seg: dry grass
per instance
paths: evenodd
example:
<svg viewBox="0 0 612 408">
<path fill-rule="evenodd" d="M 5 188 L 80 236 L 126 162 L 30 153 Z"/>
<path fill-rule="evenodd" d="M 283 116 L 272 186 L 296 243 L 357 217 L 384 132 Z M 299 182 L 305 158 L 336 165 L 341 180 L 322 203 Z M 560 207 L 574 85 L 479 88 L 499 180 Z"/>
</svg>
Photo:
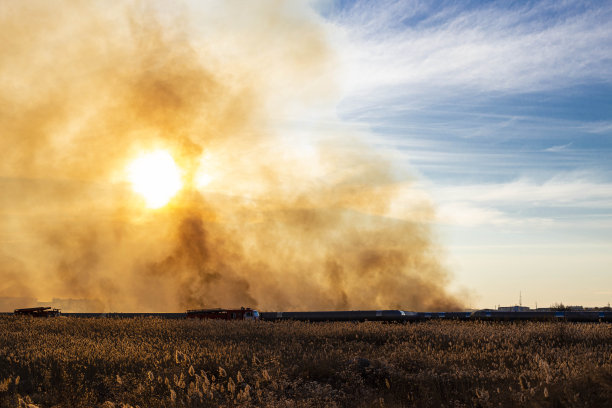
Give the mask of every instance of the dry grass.
<svg viewBox="0 0 612 408">
<path fill-rule="evenodd" d="M 333 406 L 413 406 L 417 407 L 526 406 L 548 407 L 577 406 L 591 407 L 608 406 L 612 400 L 612 326 L 607 324 L 436 322 L 415 324 L 347 323 L 312 324 L 296 322 L 268 323 L 143 319 L 130 320 L 57 318 L 40 319 L 0 317 L 0 406 L 83 407 L 256 406 L 310 407 Z"/>
</svg>

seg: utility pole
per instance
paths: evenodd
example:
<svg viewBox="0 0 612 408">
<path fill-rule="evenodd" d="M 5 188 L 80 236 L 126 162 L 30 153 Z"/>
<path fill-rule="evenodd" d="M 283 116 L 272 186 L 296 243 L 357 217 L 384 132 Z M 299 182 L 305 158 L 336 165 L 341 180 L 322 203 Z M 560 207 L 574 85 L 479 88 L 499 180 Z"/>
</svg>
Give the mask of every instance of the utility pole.
<svg viewBox="0 0 612 408">
<path fill-rule="evenodd" d="M 522 306 L 522 293 L 520 290 L 519 295 L 519 306 Z"/>
</svg>

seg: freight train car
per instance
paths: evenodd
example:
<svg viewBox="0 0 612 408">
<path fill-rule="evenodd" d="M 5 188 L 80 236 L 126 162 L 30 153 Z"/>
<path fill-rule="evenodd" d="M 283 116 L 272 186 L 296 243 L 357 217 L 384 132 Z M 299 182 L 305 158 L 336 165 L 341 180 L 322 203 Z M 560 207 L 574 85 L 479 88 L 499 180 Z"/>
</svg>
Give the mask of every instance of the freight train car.
<svg viewBox="0 0 612 408">
<path fill-rule="evenodd" d="M 119 312 L 97 313 L 69 312 L 65 313 L 62 313 L 62 316 L 76 318 L 101 318 L 124 319 L 154 318 L 165 319 L 183 319 L 186 317 L 186 313 L 172 313 L 150 312 L 152 313 L 141 312 L 125 313 Z"/>
<path fill-rule="evenodd" d="M 215 309 L 202 309 L 188 310 L 185 317 L 189 318 L 210 319 L 217 320 L 258 320 L 260 317 L 258 311 L 250 308 L 230 309 L 225 309 L 217 308 Z"/>
<path fill-rule="evenodd" d="M 434 319 L 451 320 L 469 320 L 472 316 L 472 312 L 416 312 L 416 317 L 412 320 L 421 321 Z"/>
<path fill-rule="evenodd" d="M 50 307 L 35 307 L 31 308 L 14 309 L 14 315 L 19 316 L 44 317 L 56 317 L 60 315 L 60 310 Z"/>
<path fill-rule="evenodd" d="M 612 322 L 612 312 L 608 311 L 557 311 L 553 310 L 549 311 L 534 310 L 526 311 L 502 311 L 485 309 L 472 312 L 471 320 L 486 320 L 509 321 L 541 321 L 548 320 L 583 322 Z"/>
<path fill-rule="evenodd" d="M 417 313 L 413 312 L 407 312 L 399 310 L 368 310 L 364 311 L 324 311 L 302 312 L 262 312 L 260 317 L 264 320 L 274 321 L 285 320 L 293 320 L 317 322 L 324 321 L 397 321 L 401 322 L 410 320 L 414 318 L 416 319 Z"/>
</svg>

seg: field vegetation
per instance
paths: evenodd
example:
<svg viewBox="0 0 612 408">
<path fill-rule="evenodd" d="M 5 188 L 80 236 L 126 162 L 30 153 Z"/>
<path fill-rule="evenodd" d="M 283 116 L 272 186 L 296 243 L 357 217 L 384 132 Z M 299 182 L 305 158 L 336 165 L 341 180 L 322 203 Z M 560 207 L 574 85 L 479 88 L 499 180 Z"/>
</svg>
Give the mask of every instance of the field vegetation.
<svg viewBox="0 0 612 408">
<path fill-rule="evenodd" d="M 498 407 L 528 406 L 543 407 L 609 407 L 612 400 L 612 325 L 604 323 L 573 324 L 556 322 L 502 323 L 472 322 L 434 322 L 411 324 L 358 323 L 240 322 L 146 319 L 93 319 L 55 318 L 43 319 L 4 317 L 0 319 L 0 407 L 214 407 L 220 406 L 337 407 Z"/>
</svg>

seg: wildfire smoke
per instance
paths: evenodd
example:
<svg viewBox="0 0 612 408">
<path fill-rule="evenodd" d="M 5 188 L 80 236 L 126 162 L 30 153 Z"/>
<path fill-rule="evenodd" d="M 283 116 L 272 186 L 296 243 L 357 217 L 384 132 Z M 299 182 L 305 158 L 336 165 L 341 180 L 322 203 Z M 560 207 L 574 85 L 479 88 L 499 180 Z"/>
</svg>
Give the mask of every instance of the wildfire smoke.
<svg viewBox="0 0 612 408">
<path fill-rule="evenodd" d="M 325 23 L 304 3 L 271 1 L 186 3 L 177 9 L 176 3 L 152 2 L 19 1 L 0 4 L 0 42 L 3 46 L 0 68 L 0 185 L 3 191 L 0 200 L 0 296 L 75 297 L 99 299 L 107 310 L 170 311 L 199 306 L 252 306 L 267 310 L 385 308 L 422 309 L 453 309 L 461 306 L 445 289 L 448 279 L 428 230 L 432 212 L 427 202 L 407 194 L 405 183 L 399 183 L 390 157 L 372 150 L 348 128 L 342 131 L 319 126 L 315 118 L 336 100 L 337 61 Z M 149 209 L 129 185 L 125 171 L 136 157 L 160 149 L 170 154 L 182 170 L 183 188 L 163 208 Z M 397 200 L 405 200 L 405 210 L 397 214 Z"/>
</svg>

